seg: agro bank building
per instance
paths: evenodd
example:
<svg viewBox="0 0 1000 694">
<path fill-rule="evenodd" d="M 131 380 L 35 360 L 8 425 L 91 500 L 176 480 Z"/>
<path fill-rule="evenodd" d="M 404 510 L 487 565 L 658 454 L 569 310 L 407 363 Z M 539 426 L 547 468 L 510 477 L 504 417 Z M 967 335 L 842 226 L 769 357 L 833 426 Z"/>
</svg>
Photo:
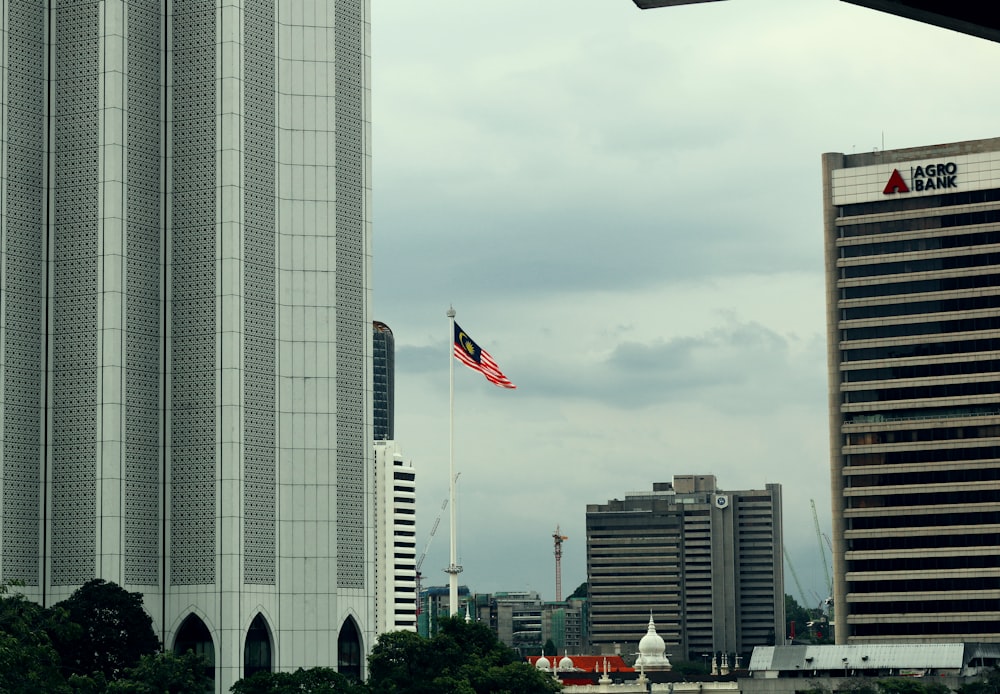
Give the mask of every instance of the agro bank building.
<svg viewBox="0 0 1000 694">
<path fill-rule="evenodd" d="M 837 643 L 997 641 L 1000 636 L 1000 312 L 1000 138 L 909 149 L 823 157 L 827 296 L 835 616 Z"/>
<path fill-rule="evenodd" d="M 213 657 L 218 692 L 249 671 L 324 664 L 359 673 L 373 636 L 371 482 L 371 357 L 369 187 L 369 12 L 367 0 L 38 0 L 4 3 L 0 21 L 0 464 L 0 581 L 20 580 L 30 598 L 52 605 L 95 576 L 141 592 L 165 648 L 192 647 Z"/>
</svg>

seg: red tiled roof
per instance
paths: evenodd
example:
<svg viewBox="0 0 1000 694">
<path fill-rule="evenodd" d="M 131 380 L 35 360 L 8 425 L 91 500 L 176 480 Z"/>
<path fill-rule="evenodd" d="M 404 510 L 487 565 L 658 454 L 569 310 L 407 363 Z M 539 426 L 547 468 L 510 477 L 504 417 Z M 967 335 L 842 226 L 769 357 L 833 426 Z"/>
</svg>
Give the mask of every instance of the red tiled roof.
<svg viewBox="0 0 1000 694">
<path fill-rule="evenodd" d="M 575 668 L 583 671 L 604 673 L 604 661 L 607 661 L 608 672 L 635 672 L 634 668 L 627 666 L 621 656 L 617 655 L 610 655 L 606 656 L 596 655 L 571 655 L 569 656 L 573 662 Z M 541 656 L 529 656 L 525 659 L 533 666 Z M 564 656 L 559 655 L 548 658 L 554 665 L 558 665 L 559 660 Z"/>
</svg>

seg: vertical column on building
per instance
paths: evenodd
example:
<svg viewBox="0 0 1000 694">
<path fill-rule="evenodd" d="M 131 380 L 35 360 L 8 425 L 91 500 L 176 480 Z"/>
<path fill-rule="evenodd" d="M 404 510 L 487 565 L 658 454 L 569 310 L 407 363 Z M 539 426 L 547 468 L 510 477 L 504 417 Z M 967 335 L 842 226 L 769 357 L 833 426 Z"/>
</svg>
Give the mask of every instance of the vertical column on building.
<svg viewBox="0 0 1000 694">
<path fill-rule="evenodd" d="M 125 0 L 106 0 L 98 6 L 99 38 L 98 129 L 99 133 L 98 226 L 98 370 L 97 386 L 98 476 L 97 492 L 98 526 L 98 576 L 124 585 L 122 550 L 123 530 L 121 501 L 123 493 L 124 343 L 125 173 L 125 95 L 126 91 Z"/>
<path fill-rule="evenodd" d="M 712 533 L 712 558 L 713 646 L 716 651 L 731 653 L 737 649 L 737 596 L 736 583 L 738 579 L 739 564 L 736 549 L 735 522 L 735 506 L 738 502 L 736 495 L 728 494 L 728 505 L 724 506 L 712 503 L 710 508 Z M 710 493 L 709 502 L 717 496 Z"/>
<path fill-rule="evenodd" d="M 219 91 L 219 11 L 215 0 L 181 0 L 169 3 L 167 29 L 166 187 L 166 327 L 165 460 L 167 484 L 165 646 L 172 649 L 177 630 L 192 611 L 219 640 L 219 511 L 221 466 L 220 365 L 219 236 Z M 231 654 L 218 650 L 216 661 Z"/>
<path fill-rule="evenodd" d="M 104 96 L 101 49 L 103 45 L 102 2 L 52 3 L 51 20 L 52 102 L 47 213 L 51 224 L 46 256 L 47 266 L 48 333 L 47 348 L 49 419 L 47 423 L 48 465 L 47 478 L 48 601 L 66 598 L 78 586 L 93 578 L 101 568 L 98 564 L 101 518 L 98 496 L 103 472 L 101 458 L 101 353 L 103 345 L 100 332 L 102 252 L 100 242 L 102 206 L 101 189 L 106 174 L 101 167 L 101 101 Z"/>
<path fill-rule="evenodd" d="M 25 594 L 40 600 L 43 596 L 43 450 L 41 444 L 44 416 L 44 354 L 43 350 L 44 244 L 48 232 L 44 210 L 47 140 L 49 86 L 46 77 L 50 64 L 47 42 L 47 13 L 42 3 L 21 3 L 13 13 L 8 2 L 0 8 L 0 174 L 0 409 L 0 581 L 21 580 Z"/>
<path fill-rule="evenodd" d="M 129 0 L 124 3 L 124 89 L 123 158 L 124 264 L 121 282 L 124 288 L 122 358 L 123 382 L 122 449 L 122 527 L 123 585 L 144 595 L 146 607 L 158 627 L 162 627 L 162 556 L 163 552 L 162 495 L 163 290 L 163 254 L 161 248 L 163 122 L 162 103 L 164 58 L 162 49 L 165 11 L 160 0 Z"/>
<path fill-rule="evenodd" d="M 772 564 L 774 611 L 773 627 L 774 629 L 775 645 L 782 643 L 781 639 L 784 632 L 786 621 L 784 596 L 783 565 L 783 509 L 782 488 L 780 484 L 770 483 L 765 486 L 770 492 L 772 524 L 771 548 L 772 556 Z"/>
<path fill-rule="evenodd" d="M 225 0 L 217 5 L 217 113 L 216 120 L 217 200 L 216 289 L 217 297 L 218 402 L 217 501 L 217 580 L 219 619 L 218 676 L 223 683 L 233 682 L 242 675 L 243 623 L 241 600 L 243 565 L 242 518 L 243 510 L 242 418 L 243 366 L 243 245 L 242 116 L 243 97 L 242 0 Z"/>
<path fill-rule="evenodd" d="M 830 474 L 831 487 L 834 624 L 836 644 L 847 644 L 847 623 L 845 541 L 843 453 L 840 378 L 840 352 L 837 275 L 831 268 L 835 268 L 838 255 L 837 245 L 836 207 L 831 204 L 824 209 L 824 245 L 826 273 L 825 282 L 827 325 L 827 350 L 828 408 Z M 823 154 L 823 201 L 832 201 L 832 173 L 834 169 L 844 167 L 844 155 L 835 153 Z"/>
<path fill-rule="evenodd" d="M 336 223 L 334 209 L 337 161 L 333 128 L 336 109 L 332 93 L 334 81 L 333 3 L 305 0 L 294 3 L 278 3 L 278 286 L 279 536 L 280 631 L 286 641 L 279 650 L 280 666 L 336 662 L 338 610 L 336 578 L 337 506 L 336 442 L 338 437 L 335 348 L 337 307 L 334 298 Z"/>
</svg>

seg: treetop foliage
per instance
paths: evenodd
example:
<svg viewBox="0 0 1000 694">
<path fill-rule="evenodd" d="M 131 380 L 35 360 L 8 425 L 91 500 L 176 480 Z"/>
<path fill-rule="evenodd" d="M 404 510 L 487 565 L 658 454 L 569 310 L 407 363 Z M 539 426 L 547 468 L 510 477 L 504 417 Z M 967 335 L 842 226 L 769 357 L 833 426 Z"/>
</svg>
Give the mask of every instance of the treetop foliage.
<svg viewBox="0 0 1000 694">
<path fill-rule="evenodd" d="M 930 681 L 909 677 L 892 677 L 880 679 L 873 679 L 862 677 L 858 677 L 840 683 L 837 691 L 852 694 L 950 694 L 951 690 L 942 683 L 935 681 Z M 811 689 L 805 690 L 802 694 L 833 694 L 827 687 L 816 684 Z M 995 694 L 992 692 L 979 692 L 971 693 L 967 692 L 964 694 Z M 959 690 L 960 693 L 964 691 L 964 687 Z"/>
<path fill-rule="evenodd" d="M 429 640 L 411 632 L 391 632 L 380 637 L 369 658 L 369 690 L 374 694 L 542 694 L 560 691 L 561 686 L 546 673 L 541 672 L 522 661 L 513 650 L 501 643 L 487 626 L 476 622 L 468 623 L 458 616 L 441 619 L 439 633 Z"/>
<path fill-rule="evenodd" d="M 0 584 L 0 692 L 7 694 L 194 694 L 207 691 L 211 683 L 204 659 L 192 654 L 178 656 L 171 653 L 158 653 L 159 642 L 152 629 L 152 621 L 143 608 L 141 594 L 128 592 L 115 584 L 96 579 L 84 585 L 64 601 L 47 609 L 10 590 L 13 584 Z"/>
<path fill-rule="evenodd" d="M 161 646 L 152 626 L 152 619 L 144 610 L 141 593 L 130 593 L 116 584 L 99 579 L 95 579 L 80 587 L 67 599 L 54 606 L 66 612 L 70 622 L 81 626 L 82 633 L 71 638 L 55 635 L 55 644 L 61 655 L 65 674 L 89 675 L 98 672 L 109 680 L 114 680 L 127 669 L 137 667 L 142 656 L 156 653 Z"/>
<path fill-rule="evenodd" d="M 286 672 L 273 673 L 267 672 L 259 672 L 250 677 L 239 681 L 229 690 L 234 694 L 363 694 L 366 690 L 363 686 L 352 683 L 345 677 L 331 668 L 317 667 L 309 669 L 300 669 L 292 673 Z"/>
</svg>

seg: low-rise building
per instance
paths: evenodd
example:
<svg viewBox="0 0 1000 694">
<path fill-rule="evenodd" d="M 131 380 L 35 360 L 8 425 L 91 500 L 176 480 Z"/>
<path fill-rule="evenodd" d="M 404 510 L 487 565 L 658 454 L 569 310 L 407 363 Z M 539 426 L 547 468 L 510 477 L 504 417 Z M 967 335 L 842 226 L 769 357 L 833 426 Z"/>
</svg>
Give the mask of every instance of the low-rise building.
<svg viewBox="0 0 1000 694">
<path fill-rule="evenodd" d="M 876 643 L 843 645 L 804 645 L 759 647 L 754 650 L 749 667 L 749 677 L 740 679 L 741 694 L 790 694 L 807 689 L 822 688 L 831 691 L 847 689 L 846 684 L 864 680 L 875 681 L 892 677 L 914 677 L 943 684 L 953 691 L 965 683 L 982 676 L 1000 663 L 1000 644 L 967 643 L 891 644 Z"/>
</svg>

